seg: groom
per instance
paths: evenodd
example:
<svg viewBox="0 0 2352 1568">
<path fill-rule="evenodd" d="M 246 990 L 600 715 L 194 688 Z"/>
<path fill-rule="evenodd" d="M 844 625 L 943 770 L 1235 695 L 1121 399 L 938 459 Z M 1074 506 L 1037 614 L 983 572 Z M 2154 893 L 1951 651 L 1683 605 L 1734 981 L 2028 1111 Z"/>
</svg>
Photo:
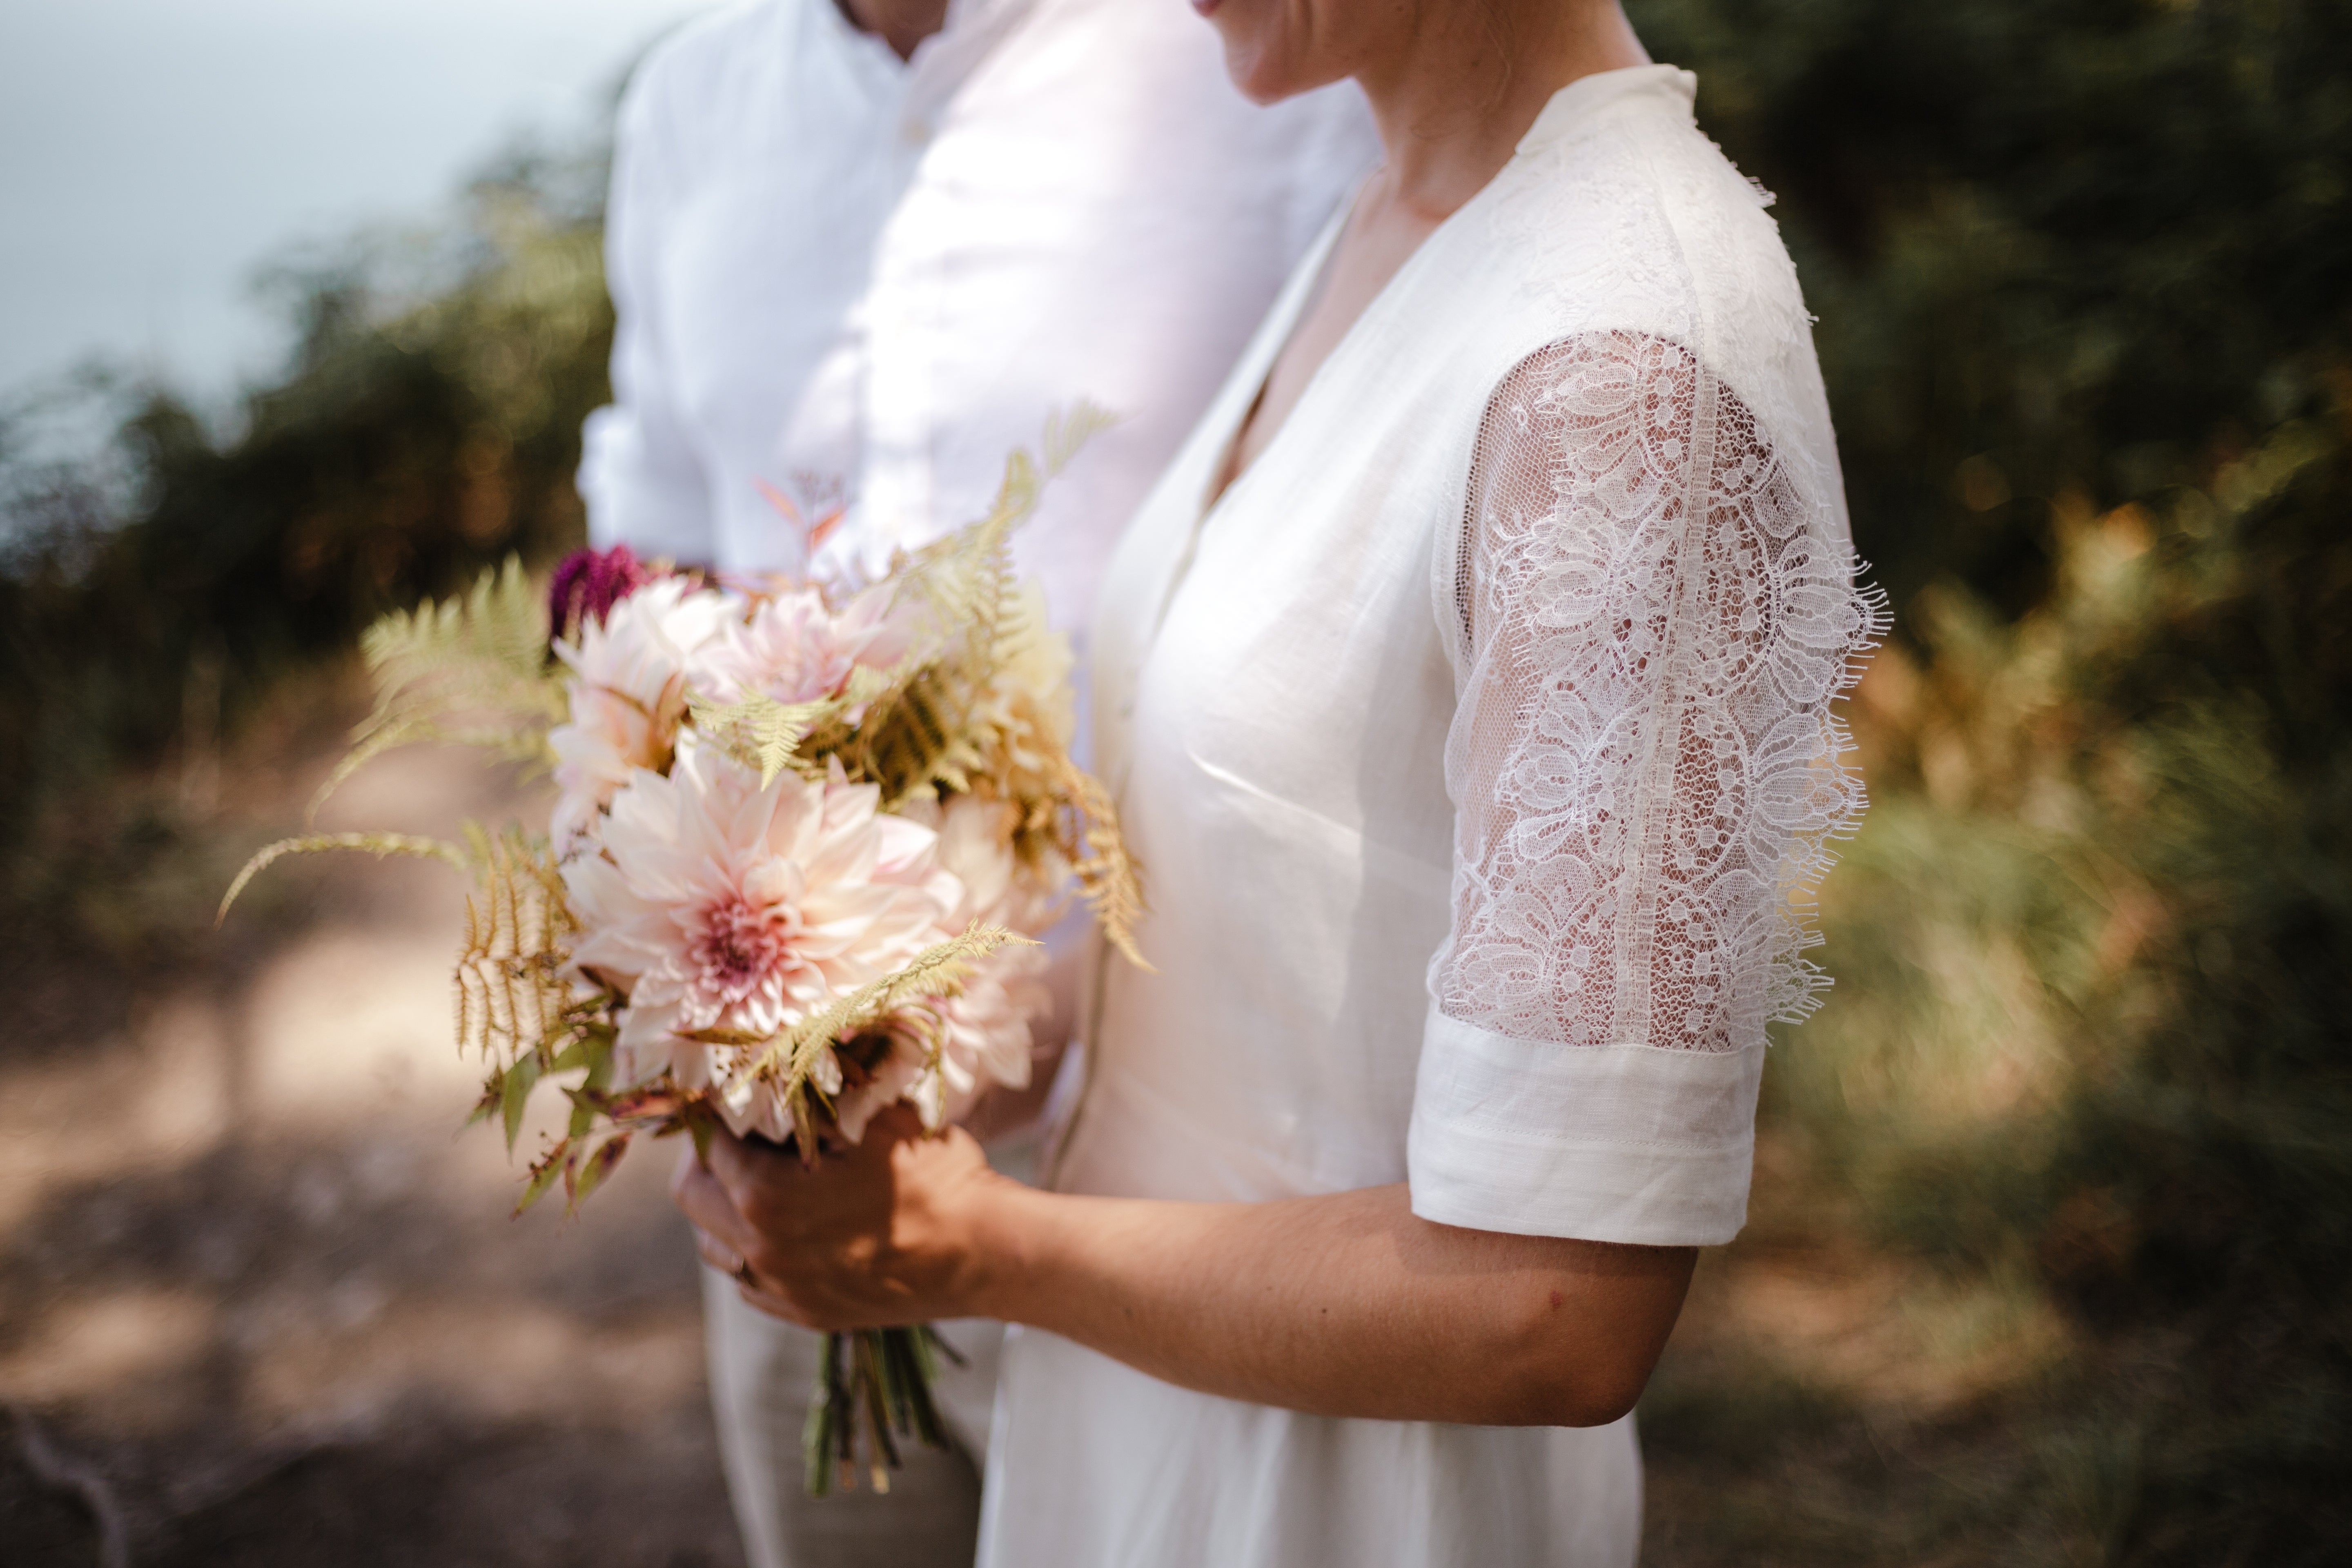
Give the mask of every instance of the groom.
<svg viewBox="0 0 2352 1568">
<path fill-rule="evenodd" d="M 1095 584 L 1118 531 L 1219 384 L 1292 266 L 1374 154 L 1370 124 L 1351 87 L 1255 110 L 1228 85 L 1212 34 L 1172 0 L 753 0 L 690 25 L 647 58 L 623 100 L 607 221 L 608 277 L 617 311 L 613 404 L 590 418 L 580 479 L 593 542 L 724 570 L 866 571 L 983 514 L 1011 447 L 1034 443 L 1049 411 L 1087 396 L 1121 417 L 1054 487 L 1015 545 L 1020 570 L 1043 580 L 1055 622 L 1082 642 Z M 730 1279 L 706 1271 L 706 1317 L 714 1404 L 731 1497 L 753 1568 L 970 1563 L 992 1384 L 994 1325 L 944 1326 L 973 1365 L 940 1387 L 958 1452 L 912 1451 L 889 1496 L 802 1497 L 800 1434 L 819 1342 L 743 1304 Z"/>
</svg>

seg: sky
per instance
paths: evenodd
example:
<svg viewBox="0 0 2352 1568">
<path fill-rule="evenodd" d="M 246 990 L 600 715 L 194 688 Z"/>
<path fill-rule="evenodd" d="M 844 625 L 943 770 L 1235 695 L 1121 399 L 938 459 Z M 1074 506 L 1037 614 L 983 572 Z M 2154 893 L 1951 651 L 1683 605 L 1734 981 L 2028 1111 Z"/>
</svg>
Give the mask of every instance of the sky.
<svg viewBox="0 0 2352 1568">
<path fill-rule="evenodd" d="M 260 265 L 303 241 L 330 241 L 368 226 L 430 219 L 473 168 L 522 132 L 559 138 L 588 128 L 628 62 L 654 37 L 711 0 L 0 0 L 0 400 L 47 381 L 95 353 L 215 399 L 268 371 L 287 340 L 251 283 Z"/>
</svg>

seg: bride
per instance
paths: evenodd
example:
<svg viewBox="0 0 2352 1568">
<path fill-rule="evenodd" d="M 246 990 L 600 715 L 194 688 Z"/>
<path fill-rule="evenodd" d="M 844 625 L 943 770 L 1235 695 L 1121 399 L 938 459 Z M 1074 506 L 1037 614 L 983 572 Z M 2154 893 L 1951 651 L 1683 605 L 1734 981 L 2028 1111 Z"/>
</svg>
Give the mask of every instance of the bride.
<svg viewBox="0 0 2352 1568">
<path fill-rule="evenodd" d="M 1083 1020 L 1093 1071 L 1046 1191 L 992 1176 L 971 1138 L 893 1121 L 811 1173 L 774 1152 L 722 1142 L 677 1189 L 719 1266 L 741 1268 L 756 1305 L 816 1328 L 989 1315 L 1020 1326 L 1004 1357 L 981 1558 L 1002 1568 L 1632 1563 L 1641 1510 L 1632 1408 L 1677 1316 L 1698 1246 L 1727 1242 L 1743 1224 L 1767 1023 L 1802 1016 L 1817 986 L 1801 907 L 1861 799 L 1831 707 L 1877 616 L 1855 586 L 1832 433 L 1797 281 L 1760 195 L 1694 127 L 1692 77 L 1649 61 L 1613 0 L 1193 0 L 1221 31 L 1235 80 L 1264 102 L 1352 75 L 1371 102 L 1388 158 L 1313 251 L 1118 552 L 1097 611 L 1097 763 L 1119 799 L 1155 907 L 1139 939 L 1155 971 L 1103 963 Z"/>
</svg>

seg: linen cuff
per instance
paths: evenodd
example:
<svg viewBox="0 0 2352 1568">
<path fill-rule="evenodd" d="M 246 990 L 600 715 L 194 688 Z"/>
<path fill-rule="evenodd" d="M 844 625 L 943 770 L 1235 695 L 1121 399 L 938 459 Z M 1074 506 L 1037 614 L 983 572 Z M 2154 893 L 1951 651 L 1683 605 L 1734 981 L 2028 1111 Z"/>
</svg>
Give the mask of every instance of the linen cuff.
<svg viewBox="0 0 2352 1568">
<path fill-rule="evenodd" d="M 1450 1018 L 1433 1006 L 1425 1029 L 1408 1142 L 1408 1170 L 1412 1212 L 1433 1222 L 1490 1231 L 1654 1246 L 1712 1245 L 1730 1241 L 1744 1223 L 1752 1166 L 1754 1114 L 1765 1047 L 1719 1053 L 1664 1049 L 1644 1045 L 1575 1046 L 1513 1038 Z"/>
</svg>

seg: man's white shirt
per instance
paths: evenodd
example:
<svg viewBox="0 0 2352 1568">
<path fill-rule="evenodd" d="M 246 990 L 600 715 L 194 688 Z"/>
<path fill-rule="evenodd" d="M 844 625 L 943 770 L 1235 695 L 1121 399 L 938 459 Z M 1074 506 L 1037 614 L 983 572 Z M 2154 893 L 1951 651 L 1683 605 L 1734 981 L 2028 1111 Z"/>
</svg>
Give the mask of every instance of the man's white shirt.
<svg viewBox="0 0 2352 1568">
<path fill-rule="evenodd" d="M 833 0 L 760 0 L 691 24 L 648 57 L 623 101 L 606 243 L 617 321 L 613 404 L 591 418 L 581 475 L 593 541 L 730 570 L 878 571 L 895 547 L 919 545 L 983 514 L 1012 447 L 1034 444 L 1047 412 L 1087 397 L 1120 418 L 1058 481 L 1015 547 L 1022 571 L 1043 579 L 1056 623 L 1082 635 L 1097 579 L 1121 527 L 1194 423 L 1299 257 L 1377 154 L 1368 115 L 1351 85 L 1261 110 L 1245 103 L 1224 78 L 1214 34 L 1177 0 L 952 0 L 945 27 L 905 62 L 846 22 Z M 837 501 L 846 519 L 811 562 L 804 530 Z"/>
</svg>

